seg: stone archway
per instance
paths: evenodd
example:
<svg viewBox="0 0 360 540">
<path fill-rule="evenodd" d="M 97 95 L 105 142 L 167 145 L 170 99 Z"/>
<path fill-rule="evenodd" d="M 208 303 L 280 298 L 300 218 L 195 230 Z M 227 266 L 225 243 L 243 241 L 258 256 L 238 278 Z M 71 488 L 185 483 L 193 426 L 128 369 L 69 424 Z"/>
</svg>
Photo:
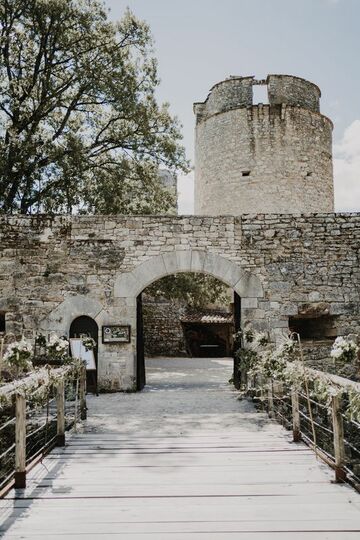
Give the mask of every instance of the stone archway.
<svg viewBox="0 0 360 540">
<path fill-rule="evenodd" d="M 114 286 L 114 296 L 118 298 L 135 298 L 150 284 L 167 275 L 183 272 L 198 272 L 211 275 L 222 281 L 237 292 L 241 298 L 263 298 L 263 288 L 260 280 L 256 275 L 245 270 L 238 264 L 217 254 L 204 251 L 194 250 L 186 250 L 169 252 L 153 257 L 145 261 L 136 267 L 130 272 L 121 274 L 116 280 Z"/>
<path fill-rule="evenodd" d="M 130 272 L 119 275 L 115 281 L 114 288 L 114 296 L 117 301 L 133 307 L 132 323 L 134 328 L 132 345 L 134 353 L 133 375 L 137 389 L 141 389 L 145 383 L 145 373 L 143 344 L 138 332 L 142 332 L 142 324 L 139 317 L 139 302 L 142 291 L 149 285 L 165 276 L 183 272 L 194 272 L 212 275 L 234 290 L 240 298 L 253 308 L 257 307 L 259 299 L 263 298 L 264 294 L 260 279 L 255 275 L 243 269 L 239 264 L 214 253 L 196 250 L 179 251 L 167 252 L 149 259 L 137 266 Z"/>
</svg>

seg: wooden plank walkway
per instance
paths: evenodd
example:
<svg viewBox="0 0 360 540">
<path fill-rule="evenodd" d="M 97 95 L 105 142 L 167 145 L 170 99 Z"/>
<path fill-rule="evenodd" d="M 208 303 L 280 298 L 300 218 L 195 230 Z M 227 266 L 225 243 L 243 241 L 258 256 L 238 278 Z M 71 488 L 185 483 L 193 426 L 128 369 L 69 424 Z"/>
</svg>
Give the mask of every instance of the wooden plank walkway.
<svg viewBox="0 0 360 540">
<path fill-rule="evenodd" d="M 79 540 L 83 538 L 109 540 L 201 540 L 274 540 L 354 540 L 360 538 L 360 496 L 348 486 L 331 484 L 333 474 L 305 445 L 292 443 L 289 433 L 244 402 L 238 402 L 235 395 L 225 388 L 218 389 L 214 386 L 203 399 L 204 389 L 168 388 L 166 392 L 156 387 L 141 395 L 102 396 L 91 400 L 89 422 L 84 432 L 72 435 L 65 448 L 54 450 L 30 475 L 27 489 L 11 494 L 0 503 L 0 534 L 5 539 L 56 539 Z M 198 403 L 198 411 L 189 412 L 194 401 Z M 163 404 L 162 415 L 158 408 L 162 399 Z M 180 395 L 183 400 L 182 406 L 177 405 Z M 118 406 L 118 418 L 113 416 Z M 171 408 L 176 406 L 177 416 Z"/>
</svg>

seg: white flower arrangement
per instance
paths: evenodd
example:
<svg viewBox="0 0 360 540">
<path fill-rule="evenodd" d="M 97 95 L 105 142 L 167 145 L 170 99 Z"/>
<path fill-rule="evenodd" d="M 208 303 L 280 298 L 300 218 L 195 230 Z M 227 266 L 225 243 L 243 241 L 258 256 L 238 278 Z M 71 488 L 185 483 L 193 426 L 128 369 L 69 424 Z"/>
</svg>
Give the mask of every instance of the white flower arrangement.
<svg viewBox="0 0 360 540">
<path fill-rule="evenodd" d="M 294 340 L 290 337 L 286 338 L 285 338 L 283 342 L 282 342 L 277 350 L 278 351 L 278 355 L 284 357 L 288 357 L 294 354 L 298 345 L 297 341 Z"/>
<path fill-rule="evenodd" d="M 253 342 L 256 347 L 264 347 L 269 344 L 269 338 L 267 333 L 265 332 L 254 332 Z"/>
<path fill-rule="evenodd" d="M 348 337 L 339 336 L 336 339 L 332 347 L 330 355 L 335 361 L 337 360 L 344 363 L 347 362 L 353 362 L 357 357 L 358 351 L 359 353 L 359 348 L 355 342 Z"/>
<path fill-rule="evenodd" d="M 255 334 L 254 330 L 250 327 L 246 327 L 243 332 L 244 338 L 247 343 L 253 343 L 254 339 L 254 334 Z"/>
<path fill-rule="evenodd" d="M 52 333 L 47 344 L 47 350 L 52 357 L 58 358 L 62 358 L 68 355 L 69 343 L 67 339 L 63 337 L 59 337 L 54 333 Z"/>
<path fill-rule="evenodd" d="M 86 336 L 82 337 L 82 343 L 85 348 L 87 351 L 92 350 L 96 347 L 96 343 L 94 339 L 91 337 Z"/>
<path fill-rule="evenodd" d="M 236 352 L 248 370 L 248 374 L 252 376 L 261 376 L 262 384 L 265 389 L 270 381 L 281 381 L 289 389 L 293 388 L 299 390 L 304 387 L 305 368 L 301 356 L 299 341 L 289 336 L 274 350 L 269 343 L 265 345 L 262 334 L 247 328 L 250 335 L 250 345 Z M 360 423 L 360 392 L 349 386 L 339 386 L 325 373 L 307 370 L 306 375 L 310 388 L 310 394 L 314 400 L 330 407 L 332 396 L 348 395 L 348 402 L 344 409 L 345 417 Z M 347 337 L 338 337 L 335 341 L 331 353 L 332 358 L 346 362 L 355 361 L 360 348 L 348 335 Z"/>
<path fill-rule="evenodd" d="M 6 351 L 3 357 L 4 362 L 11 366 L 24 369 L 28 369 L 30 367 L 29 363 L 30 358 L 33 353 L 33 348 L 30 342 L 29 342 L 23 337 L 20 341 L 12 343 L 8 346 Z"/>
<path fill-rule="evenodd" d="M 289 378 L 295 379 L 295 371 L 289 370 L 289 362 L 294 362 L 297 358 L 298 348 L 298 343 L 289 337 L 285 339 L 276 349 L 270 346 L 269 338 L 267 333 L 263 332 L 252 331 L 253 339 L 250 347 L 255 355 L 251 363 L 251 375 L 261 375 L 265 380 L 270 379 L 275 379 L 283 381 Z"/>
</svg>

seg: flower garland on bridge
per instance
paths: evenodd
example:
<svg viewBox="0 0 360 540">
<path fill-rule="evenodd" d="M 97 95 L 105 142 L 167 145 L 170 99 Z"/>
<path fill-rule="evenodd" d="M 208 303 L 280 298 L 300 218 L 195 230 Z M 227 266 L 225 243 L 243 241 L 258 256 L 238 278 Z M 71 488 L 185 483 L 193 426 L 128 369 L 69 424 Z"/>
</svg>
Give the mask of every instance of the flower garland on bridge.
<svg viewBox="0 0 360 540">
<path fill-rule="evenodd" d="M 30 399 L 33 406 L 41 406 L 47 400 L 51 388 L 62 378 L 71 379 L 78 378 L 85 365 L 83 360 L 71 357 L 69 353 L 69 341 L 64 337 L 59 337 L 54 332 L 50 334 L 48 341 L 41 333 L 35 338 L 35 347 L 23 336 L 20 341 L 14 341 L 6 346 L 6 349 L 1 359 L 0 376 L 3 369 L 14 379 L 6 383 L 0 379 L 0 406 L 6 406 L 11 404 L 14 394 L 19 393 Z M 36 346 L 40 347 L 44 356 L 49 362 L 37 367 L 35 354 Z M 88 346 L 93 345 L 88 342 Z"/>
<path fill-rule="evenodd" d="M 311 383 L 311 397 L 330 407 L 332 396 L 347 396 L 345 408 L 346 417 L 360 423 L 360 390 L 355 389 L 353 384 L 336 384 L 333 377 L 326 373 L 307 368 L 303 365 L 300 335 L 292 334 L 287 338 L 276 348 L 270 343 L 268 335 L 263 332 L 258 332 L 249 327 L 238 332 L 234 337 L 238 344 L 242 339 L 243 347 L 238 349 L 236 354 L 240 361 L 240 370 L 248 373 L 250 377 L 258 377 L 267 384 L 271 381 L 280 381 L 288 388 L 294 388 L 298 390 L 304 386 L 305 378 L 307 383 Z M 336 338 L 329 356 L 343 363 L 355 361 L 360 349 L 350 336 Z"/>
</svg>

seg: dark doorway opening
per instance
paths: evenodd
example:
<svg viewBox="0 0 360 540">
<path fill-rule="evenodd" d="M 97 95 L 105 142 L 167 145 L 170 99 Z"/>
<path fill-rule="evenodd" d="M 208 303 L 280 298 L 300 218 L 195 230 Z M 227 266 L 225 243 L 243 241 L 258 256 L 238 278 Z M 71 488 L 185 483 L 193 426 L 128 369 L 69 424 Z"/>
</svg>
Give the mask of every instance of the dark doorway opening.
<svg viewBox="0 0 360 540">
<path fill-rule="evenodd" d="M 202 316 L 201 313 L 187 315 L 181 320 L 186 344 L 186 350 L 190 357 L 226 357 L 231 356 L 232 352 L 231 344 L 234 331 L 233 322 L 233 315 L 230 313 L 214 313 L 211 315 L 206 315 Z"/>
<path fill-rule="evenodd" d="M 144 334 L 142 299 L 142 294 L 139 294 L 137 298 L 137 323 L 136 346 L 136 388 L 138 392 L 143 389 L 146 383 L 145 366 Z"/>
<path fill-rule="evenodd" d="M 241 348 L 241 339 L 234 340 L 234 366 L 233 375 L 234 385 L 236 389 L 240 389 L 241 385 L 241 372 L 240 374 L 241 367 L 239 357 L 235 354 L 237 349 Z M 234 291 L 234 325 L 235 335 L 241 328 L 241 297 Z"/>
<path fill-rule="evenodd" d="M 239 358 L 233 354 L 241 344 L 234 344 L 234 332 L 240 329 L 241 319 L 241 300 L 238 294 L 225 284 L 214 278 L 215 283 L 210 283 L 214 288 L 216 294 L 209 295 L 205 287 L 209 287 L 209 283 L 203 283 L 196 280 L 161 283 L 162 278 L 138 295 L 136 302 L 136 390 L 141 391 L 147 383 L 146 370 L 146 359 L 152 362 L 149 383 L 152 384 L 154 371 L 161 369 L 161 360 L 156 364 L 156 359 L 165 359 L 174 358 L 178 363 L 182 357 L 186 366 L 186 358 L 224 358 L 233 359 L 232 375 L 236 387 L 240 386 Z M 195 298 L 204 292 L 205 302 L 201 305 L 189 302 L 184 308 L 184 289 L 190 299 Z"/>
<path fill-rule="evenodd" d="M 323 315 L 324 316 L 314 317 L 298 316 L 289 318 L 289 328 L 291 332 L 295 332 L 299 334 L 301 339 L 305 341 L 308 340 L 317 341 L 334 340 L 337 336 L 337 316 Z"/>
<path fill-rule="evenodd" d="M 94 350 L 96 369 L 95 374 L 92 370 L 87 372 L 87 390 L 96 394 L 97 390 L 98 364 L 98 326 L 94 319 L 88 316 L 83 315 L 74 319 L 70 326 L 69 335 L 70 338 L 77 338 L 84 334 L 94 339 L 96 346 Z"/>
</svg>

